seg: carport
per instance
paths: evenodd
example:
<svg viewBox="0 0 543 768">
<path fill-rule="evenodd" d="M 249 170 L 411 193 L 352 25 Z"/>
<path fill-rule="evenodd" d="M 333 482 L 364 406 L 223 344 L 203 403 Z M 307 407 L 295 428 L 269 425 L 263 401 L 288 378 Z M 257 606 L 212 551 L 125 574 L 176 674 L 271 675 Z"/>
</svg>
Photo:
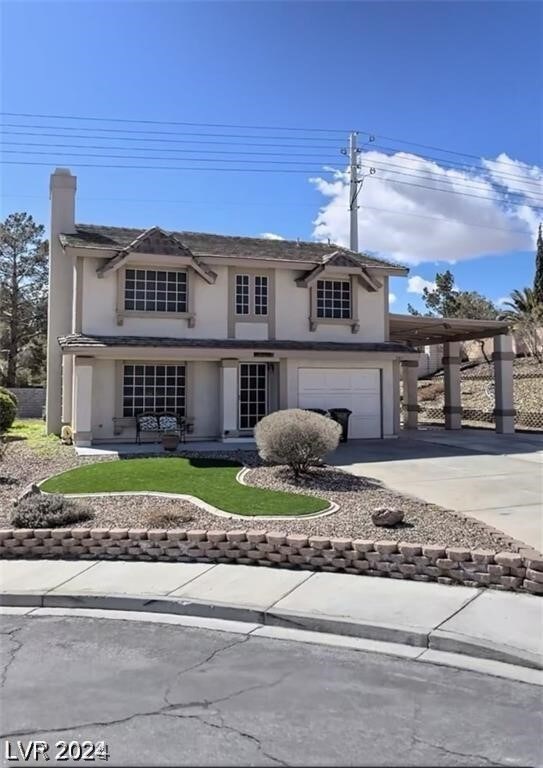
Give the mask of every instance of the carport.
<svg viewBox="0 0 543 768">
<path fill-rule="evenodd" d="M 494 411 L 496 433 L 514 433 L 513 382 L 513 361 L 515 356 L 507 322 L 492 320 L 476 320 L 457 318 L 428 317 L 412 315 L 390 314 L 390 340 L 408 344 L 413 347 L 443 344 L 444 351 L 442 360 L 444 372 L 445 399 L 444 412 L 446 430 L 461 429 L 462 410 L 461 401 L 461 378 L 460 374 L 461 356 L 460 344 L 464 341 L 494 337 L 494 350 L 493 354 L 495 405 Z M 417 383 L 418 379 L 418 360 L 401 361 L 404 399 L 407 415 L 404 427 L 408 429 L 418 429 Z M 399 400 L 399 383 L 400 373 L 398 368 L 395 381 L 398 406 L 395 415 L 398 434 L 400 417 Z"/>
</svg>

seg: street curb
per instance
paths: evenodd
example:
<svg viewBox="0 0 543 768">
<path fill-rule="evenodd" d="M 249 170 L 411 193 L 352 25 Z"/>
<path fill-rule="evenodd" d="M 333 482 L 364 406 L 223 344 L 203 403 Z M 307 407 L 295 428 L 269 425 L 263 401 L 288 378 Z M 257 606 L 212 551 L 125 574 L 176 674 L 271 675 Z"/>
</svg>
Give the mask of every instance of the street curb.
<svg viewBox="0 0 543 768">
<path fill-rule="evenodd" d="M 424 650 L 442 651 L 475 658 L 505 663 L 535 670 L 543 670 L 543 663 L 536 654 L 484 641 L 464 635 L 460 636 L 437 629 L 429 633 L 410 628 L 364 622 L 354 622 L 311 614 L 283 610 L 265 609 L 221 603 L 212 603 L 168 596 L 163 597 L 139 595 L 64 594 L 51 592 L 11 592 L 0 594 L 0 606 L 11 607 L 58 608 L 83 608 L 133 612 L 133 611 L 242 622 L 271 627 L 280 627 L 333 635 L 406 645 Z"/>
</svg>

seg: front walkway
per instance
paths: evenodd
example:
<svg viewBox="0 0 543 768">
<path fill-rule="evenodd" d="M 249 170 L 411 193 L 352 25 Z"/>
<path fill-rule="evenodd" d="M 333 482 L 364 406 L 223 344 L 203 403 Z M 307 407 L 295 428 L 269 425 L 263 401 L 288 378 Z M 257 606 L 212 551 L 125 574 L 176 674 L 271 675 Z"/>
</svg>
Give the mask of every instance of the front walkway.
<svg viewBox="0 0 543 768">
<path fill-rule="evenodd" d="M 404 431 L 398 440 L 350 441 L 340 446 L 331 459 L 332 463 L 356 475 L 377 479 L 392 489 L 450 509 L 457 510 L 499 529 L 541 552 L 543 547 L 543 436 L 531 434 L 500 435 L 486 430 L 468 430 L 452 431 L 420 429 L 416 431 Z"/>
</svg>

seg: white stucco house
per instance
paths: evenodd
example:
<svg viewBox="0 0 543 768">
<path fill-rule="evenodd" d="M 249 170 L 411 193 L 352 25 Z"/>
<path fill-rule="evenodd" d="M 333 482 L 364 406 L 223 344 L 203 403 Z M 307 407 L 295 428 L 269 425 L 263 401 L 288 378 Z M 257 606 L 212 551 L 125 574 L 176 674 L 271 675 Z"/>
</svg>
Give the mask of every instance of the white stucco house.
<svg viewBox="0 0 543 768">
<path fill-rule="evenodd" d="M 191 440 L 229 440 L 251 435 L 256 422 L 270 411 L 292 407 L 349 407 L 351 438 L 388 438 L 400 434 L 400 377 L 403 364 L 409 426 L 416 426 L 416 378 L 419 355 L 413 344 L 445 342 L 450 427 L 460 426 L 459 385 L 456 393 L 454 344 L 476 330 L 457 325 L 447 335 L 441 326 L 426 324 L 419 337 L 411 319 L 388 313 L 388 277 L 407 275 L 407 268 L 333 245 L 185 232 L 75 224 L 76 178 L 66 169 L 57 169 L 50 178 L 51 213 L 47 396 L 47 429 L 58 434 L 63 424 L 72 426 L 76 445 L 132 441 L 135 436 L 135 415 L 144 411 L 174 411 L 192 422 Z M 504 384 L 499 407 L 507 411 L 507 336 L 496 336 L 502 340 L 500 370 Z M 504 334 L 506 325 L 487 323 L 488 335 Z"/>
</svg>

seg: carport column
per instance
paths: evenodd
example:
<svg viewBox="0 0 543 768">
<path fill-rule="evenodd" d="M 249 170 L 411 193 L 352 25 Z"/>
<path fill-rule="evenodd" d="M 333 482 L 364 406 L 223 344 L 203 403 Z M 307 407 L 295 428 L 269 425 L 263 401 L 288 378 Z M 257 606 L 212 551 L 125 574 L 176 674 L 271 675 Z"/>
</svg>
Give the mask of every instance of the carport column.
<svg viewBox="0 0 543 768">
<path fill-rule="evenodd" d="M 222 440 L 238 436 L 238 408 L 239 404 L 238 359 L 221 359 L 220 376 L 220 421 L 222 433 Z"/>
<path fill-rule="evenodd" d="M 74 445 L 86 447 L 90 446 L 92 442 L 92 404 L 93 392 L 92 388 L 93 370 L 93 358 L 85 357 L 76 357 L 74 361 L 73 417 L 72 418 L 72 424 L 74 432 Z"/>
<path fill-rule="evenodd" d="M 450 430 L 461 429 L 462 414 L 461 399 L 461 386 L 460 367 L 461 361 L 460 346 L 460 342 L 448 342 L 444 344 L 444 352 L 442 360 L 444 368 L 445 398 L 444 412 L 445 418 L 445 428 Z"/>
<path fill-rule="evenodd" d="M 512 335 L 501 335 L 494 338 L 494 351 L 492 357 L 494 366 L 495 404 L 495 429 L 497 433 L 510 434 L 515 432 L 514 419 L 515 414 L 513 396 L 513 362 L 515 355 L 512 349 Z"/>
<path fill-rule="evenodd" d="M 418 413 L 417 392 L 418 370 L 419 362 L 417 360 L 402 361 L 403 402 L 407 413 L 405 425 L 403 426 L 407 429 L 418 429 Z"/>
</svg>

